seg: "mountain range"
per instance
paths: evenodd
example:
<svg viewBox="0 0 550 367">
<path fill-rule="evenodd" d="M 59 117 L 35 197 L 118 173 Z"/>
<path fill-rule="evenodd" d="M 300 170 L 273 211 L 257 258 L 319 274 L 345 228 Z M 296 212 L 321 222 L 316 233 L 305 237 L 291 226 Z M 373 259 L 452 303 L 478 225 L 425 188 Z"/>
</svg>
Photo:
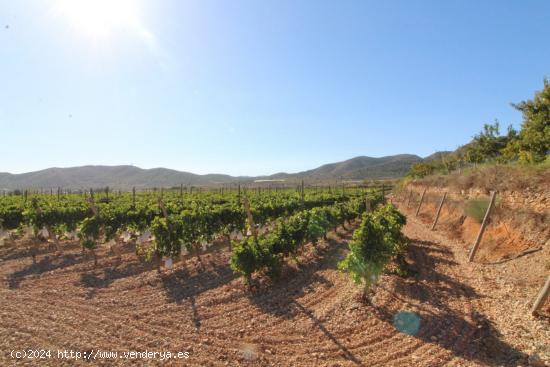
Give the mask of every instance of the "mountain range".
<svg viewBox="0 0 550 367">
<path fill-rule="evenodd" d="M 128 189 L 134 186 L 138 188 L 167 187 L 183 185 L 206 186 L 242 182 L 253 182 L 259 180 L 283 180 L 287 182 L 294 182 L 302 180 L 312 183 L 334 182 L 336 180 L 357 180 L 395 178 L 403 176 L 409 169 L 411 165 L 423 160 L 420 156 L 406 154 L 396 155 L 376 158 L 364 156 L 360 156 L 348 160 L 323 165 L 314 169 L 295 173 L 278 173 L 267 176 L 233 176 L 221 174 L 209 174 L 201 175 L 164 168 L 143 169 L 135 166 L 126 165 L 114 166 L 86 166 L 63 168 L 50 168 L 38 171 L 19 174 L 0 173 L 0 189 L 8 190 L 28 188 L 36 188 L 47 189 L 61 187 L 67 189 L 98 188 L 107 186 L 114 189 Z"/>
</svg>

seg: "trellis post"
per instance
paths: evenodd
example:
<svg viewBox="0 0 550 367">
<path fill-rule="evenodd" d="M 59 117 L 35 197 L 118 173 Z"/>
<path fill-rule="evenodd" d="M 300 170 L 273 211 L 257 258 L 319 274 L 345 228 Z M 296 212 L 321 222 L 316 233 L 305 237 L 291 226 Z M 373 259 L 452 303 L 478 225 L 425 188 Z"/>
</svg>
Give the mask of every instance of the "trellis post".
<svg viewBox="0 0 550 367">
<path fill-rule="evenodd" d="M 547 279 L 545 284 L 539 294 L 531 310 L 532 315 L 536 315 L 541 307 L 543 306 L 547 298 L 549 297 L 550 293 L 550 274 Z"/>
<path fill-rule="evenodd" d="M 431 228 L 432 232 L 434 230 L 439 218 L 441 210 L 447 195 L 447 192 L 444 192 L 443 196 L 439 204 L 434 221 Z"/>
<path fill-rule="evenodd" d="M 491 191 L 490 203 L 487 209 L 482 223 L 478 234 L 475 242 L 472 248 L 471 249 L 469 256 L 469 261 L 472 262 L 474 258 L 480 243 L 488 222 L 490 214 L 494 205 L 496 195 L 496 191 Z"/>
<path fill-rule="evenodd" d="M 427 190 L 427 187 L 425 187 L 421 195 L 421 196 L 415 215 L 415 217 L 418 216 L 419 212 L 423 202 L 425 194 Z"/>
</svg>

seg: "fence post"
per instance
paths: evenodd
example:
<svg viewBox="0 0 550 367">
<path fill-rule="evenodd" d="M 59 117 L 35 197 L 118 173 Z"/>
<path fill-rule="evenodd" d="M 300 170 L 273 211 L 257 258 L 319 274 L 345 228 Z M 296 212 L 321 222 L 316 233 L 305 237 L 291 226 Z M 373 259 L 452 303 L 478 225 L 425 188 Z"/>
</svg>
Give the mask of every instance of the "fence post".
<svg viewBox="0 0 550 367">
<path fill-rule="evenodd" d="M 427 187 L 425 187 L 421 195 L 420 201 L 415 214 L 415 217 L 418 216 L 421 206 L 423 202 L 424 197 L 427 189 Z"/>
<path fill-rule="evenodd" d="M 544 304 L 546 300 L 550 294 L 550 274 L 547 279 L 545 284 L 539 294 L 531 310 L 532 315 L 536 315 L 538 311 Z"/>
<path fill-rule="evenodd" d="M 444 194 L 442 198 L 438 207 L 434 221 L 431 228 L 432 232 L 434 230 L 439 218 L 441 210 L 447 195 L 447 192 L 444 192 Z"/>
<path fill-rule="evenodd" d="M 491 191 L 491 193 L 490 202 L 486 212 L 477 237 L 475 242 L 473 246 L 470 251 L 469 258 L 469 262 L 472 262 L 474 258 L 480 243 L 486 227 L 489 218 L 490 212 L 491 212 L 494 205 L 496 195 L 496 191 Z"/>
</svg>

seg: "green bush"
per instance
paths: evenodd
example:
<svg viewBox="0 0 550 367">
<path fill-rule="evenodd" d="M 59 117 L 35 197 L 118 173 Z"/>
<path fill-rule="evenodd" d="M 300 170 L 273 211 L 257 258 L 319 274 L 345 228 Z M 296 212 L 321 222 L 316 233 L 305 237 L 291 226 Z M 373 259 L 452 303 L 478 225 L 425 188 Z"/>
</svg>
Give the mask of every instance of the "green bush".
<svg viewBox="0 0 550 367">
<path fill-rule="evenodd" d="M 81 224 L 79 230 L 79 236 L 82 247 L 90 250 L 95 248 L 100 235 L 100 231 L 101 223 L 100 219 L 96 216 L 92 216 L 84 219 Z"/>
<path fill-rule="evenodd" d="M 480 223 L 482 222 L 490 202 L 488 199 L 482 198 L 476 199 L 470 199 L 465 202 L 465 214 Z"/>
<path fill-rule="evenodd" d="M 363 284 L 363 297 L 367 298 L 368 293 L 386 267 L 391 259 L 403 253 L 406 249 L 406 243 L 401 231 L 402 226 L 407 222 L 405 218 L 393 205 L 389 204 L 373 212 L 364 214 L 362 222 L 359 228 L 354 232 L 352 240 L 349 245 L 350 251 L 348 255 L 338 266 L 340 270 L 348 272 L 354 281 L 358 284 Z"/>
<path fill-rule="evenodd" d="M 180 221 L 170 221 L 170 225 L 166 218 L 160 217 L 155 217 L 151 225 L 151 233 L 155 236 L 154 245 L 154 250 L 157 256 L 160 257 L 164 256 L 174 258 L 180 255 L 182 244 L 180 239 L 182 238 L 181 234 Z"/>
<path fill-rule="evenodd" d="M 232 244 L 232 254 L 230 262 L 230 266 L 232 270 L 241 275 L 249 282 L 252 274 L 260 268 L 261 256 L 260 246 L 256 238 L 252 237 L 246 237 L 240 242 Z"/>
</svg>

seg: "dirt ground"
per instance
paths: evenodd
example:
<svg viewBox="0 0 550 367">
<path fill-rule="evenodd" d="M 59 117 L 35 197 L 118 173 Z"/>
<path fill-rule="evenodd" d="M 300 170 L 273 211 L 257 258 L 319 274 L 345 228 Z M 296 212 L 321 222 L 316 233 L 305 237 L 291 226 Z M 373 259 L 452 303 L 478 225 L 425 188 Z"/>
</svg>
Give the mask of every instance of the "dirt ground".
<svg viewBox="0 0 550 367">
<path fill-rule="evenodd" d="M 550 361 L 550 323 L 548 317 L 531 317 L 529 309 L 548 272 L 546 261 L 550 259 L 548 245 L 544 250 L 498 265 L 468 264 L 464 245 L 428 229 L 425 224 L 409 215 L 405 233 L 411 239 L 408 259 L 415 274 L 407 278 L 384 274 L 370 306 L 359 301 L 359 289 L 347 276 L 336 269 L 337 262 L 345 256 L 351 231 L 331 233 L 328 241 L 308 250 L 301 258 L 300 264 L 286 267 L 280 281 L 274 284 L 259 283 L 250 292 L 228 267 L 229 250 L 203 255 L 203 266 L 192 259 L 158 275 L 151 265 L 141 263 L 128 246 L 120 261 L 101 253 L 98 267 L 94 269 L 92 260 L 83 255 L 76 244 L 64 244 L 64 255 L 57 256 L 44 249 L 34 265 L 26 250 L 5 248 L 0 251 L 0 365 L 57 366 L 99 365 L 110 366 L 137 365 L 204 366 L 512 366 L 543 365 L 544 360 Z M 189 352 L 189 359 L 98 359 L 90 361 L 57 358 L 58 349 L 94 353 L 98 351 L 156 351 Z M 46 349 L 52 351 L 52 358 L 39 360 L 11 359 L 10 352 L 25 349 Z"/>
</svg>

